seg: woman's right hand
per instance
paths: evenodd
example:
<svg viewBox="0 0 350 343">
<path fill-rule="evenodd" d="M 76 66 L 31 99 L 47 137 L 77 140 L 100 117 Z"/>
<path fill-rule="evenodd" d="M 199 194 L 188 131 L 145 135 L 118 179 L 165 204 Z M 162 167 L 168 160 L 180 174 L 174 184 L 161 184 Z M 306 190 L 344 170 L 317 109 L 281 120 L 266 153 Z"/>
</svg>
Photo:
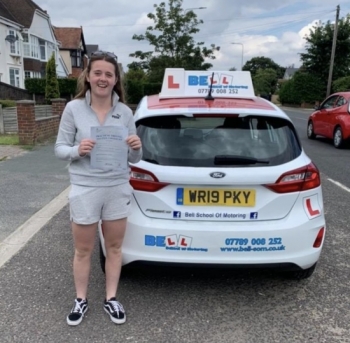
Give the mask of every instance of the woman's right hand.
<svg viewBox="0 0 350 343">
<path fill-rule="evenodd" d="M 95 144 L 95 141 L 90 139 L 85 139 L 81 140 L 78 150 L 79 154 L 81 157 L 85 156 L 85 155 L 90 153 L 93 148 Z"/>
</svg>

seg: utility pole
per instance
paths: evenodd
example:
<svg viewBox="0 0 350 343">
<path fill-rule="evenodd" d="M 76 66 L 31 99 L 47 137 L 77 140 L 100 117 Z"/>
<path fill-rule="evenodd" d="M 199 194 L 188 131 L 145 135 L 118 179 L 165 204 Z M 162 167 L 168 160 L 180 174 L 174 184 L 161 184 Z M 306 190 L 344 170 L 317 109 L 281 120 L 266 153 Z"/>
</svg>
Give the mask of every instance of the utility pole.
<svg viewBox="0 0 350 343">
<path fill-rule="evenodd" d="M 327 89 L 327 93 L 326 95 L 328 98 L 329 94 L 330 96 L 333 73 L 334 62 L 336 46 L 337 37 L 338 25 L 340 9 L 340 8 L 339 4 L 337 7 L 336 14 L 336 18 L 334 28 L 334 33 L 332 45 L 331 58 L 330 62 L 329 75 Z"/>
</svg>

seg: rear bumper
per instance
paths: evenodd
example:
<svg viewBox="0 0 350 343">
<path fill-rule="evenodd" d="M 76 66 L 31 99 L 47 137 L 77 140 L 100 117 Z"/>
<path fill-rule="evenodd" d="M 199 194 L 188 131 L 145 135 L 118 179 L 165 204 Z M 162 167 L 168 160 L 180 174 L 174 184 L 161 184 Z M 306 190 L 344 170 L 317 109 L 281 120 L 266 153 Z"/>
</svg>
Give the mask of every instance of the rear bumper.
<svg viewBox="0 0 350 343">
<path fill-rule="evenodd" d="M 323 213 L 319 216 L 311 220 L 304 214 L 293 211 L 283 220 L 270 221 L 230 222 L 193 221 L 154 219 L 144 216 L 135 203 L 132 215 L 128 219 L 127 230 L 123 245 L 123 265 L 134 263 L 181 264 L 218 265 L 237 267 L 268 267 L 288 269 L 306 269 L 315 264 L 319 259 L 323 244 L 317 248 L 312 247 L 320 230 L 325 227 L 325 221 Z M 103 243 L 103 237 L 100 230 L 100 238 Z"/>
</svg>

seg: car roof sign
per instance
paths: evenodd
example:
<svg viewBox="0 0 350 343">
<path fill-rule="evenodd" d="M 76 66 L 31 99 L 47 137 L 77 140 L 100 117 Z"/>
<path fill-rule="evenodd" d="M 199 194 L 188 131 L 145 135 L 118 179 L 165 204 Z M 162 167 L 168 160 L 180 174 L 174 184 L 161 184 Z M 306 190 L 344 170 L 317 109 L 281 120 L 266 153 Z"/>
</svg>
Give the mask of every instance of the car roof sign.
<svg viewBox="0 0 350 343">
<path fill-rule="evenodd" d="M 161 92 L 159 95 L 159 99 L 179 98 L 190 98 L 197 97 L 204 98 L 208 95 L 211 83 L 212 81 L 212 96 L 215 98 L 254 98 L 255 95 L 250 72 L 246 71 L 189 71 L 182 68 L 166 68 L 165 70 Z"/>
</svg>

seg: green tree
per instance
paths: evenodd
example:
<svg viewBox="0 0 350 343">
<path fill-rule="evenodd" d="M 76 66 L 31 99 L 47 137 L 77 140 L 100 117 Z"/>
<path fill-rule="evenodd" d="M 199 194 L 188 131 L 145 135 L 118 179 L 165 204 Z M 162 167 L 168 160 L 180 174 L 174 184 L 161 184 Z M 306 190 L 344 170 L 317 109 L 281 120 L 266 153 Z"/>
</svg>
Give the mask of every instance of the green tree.
<svg viewBox="0 0 350 343">
<path fill-rule="evenodd" d="M 306 43 L 306 52 L 300 54 L 303 67 L 307 72 L 315 75 L 320 79 L 325 92 L 327 86 L 328 80 L 334 32 L 334 24 L 329 21 L 325 24 L 315 26 L 310 30 L 310 34 L 305 37 Z M 340 19 L 338 23 L 338 29 L 333 72 L 333 81 L 349 75 L 350 65 L 350 15 L 347 15 L 347 17 Z"/>
<path fill-rule="evenodd" d="M 184 68 L 190 70 L 208 70 L 213 64 L 206 62 L 206 59 L 215 59 L 214 51 L 219 49 L 213 43 L 209 47 L 205 47 L 203 42 L 195 42 L 193 36 L 200 31 L 198 27 L 203 21 L 197 19 L 197 15 L 191 10 L 187 11 L 182 8 L 183 0 L 168 0 L 169 9 L 167 9 L 165 1 L 154 5 L 155 13 L 148 13 L 147 17 L 154 21 L 154 25 L 147 28 L 145 34 L 137 35 L 133 35 L 132 39 L 140 41 L 148 41 L 149 45 L 153 47 L 153 50 L 144 52 L 140 50 L 130 54 L 130 56 L 140 60 L 131 64 L 133 68 L 139 68 L 145 70 L 148 76 L 150 82 L 161 82 L 164 74 L 164 69 L 169 67 L 178 68 Z"/>
<path fill-rule="evenodd" d="M 229 71 L 237 71 L 237 68 L 236 67 L 233 67 L 229 68 Z"/>
<path fill-rule="evenodd" d="M 259 69 L 272 69 L 276 71 L 277 79 L 283 78 L 284 72 L 285 72 L 285 68 L 280 66 L 271 59 L 263 56 L 258 56 L 260 57 L 255 57 L 247 61 L 244 65 L 242 69 L 242 70 L 246 71 L 250 71 L 252 77 L 253 79 Z"/>
<path fill-rule="evenodd" d="M 58 81 L 56 71 L 56 65 L 54 52 L 48 61 L 46 67 L 46 81 L 45 94 L 45 98 L 47 103 L 51 103 L 51 99 L 58 98 L 60 97 L 60 94 Z"/>
<path fill-rule="evenodd" d="M 253 78 L 253 83 L 256 94 L 267 95 L 271 94 L 270 95 L 274 94 L 276 89 L 277 83 L 277 74 L 276 70 L 269 68 L 265 69 L 258 69 L 258 70 Z"/>
</svg>

